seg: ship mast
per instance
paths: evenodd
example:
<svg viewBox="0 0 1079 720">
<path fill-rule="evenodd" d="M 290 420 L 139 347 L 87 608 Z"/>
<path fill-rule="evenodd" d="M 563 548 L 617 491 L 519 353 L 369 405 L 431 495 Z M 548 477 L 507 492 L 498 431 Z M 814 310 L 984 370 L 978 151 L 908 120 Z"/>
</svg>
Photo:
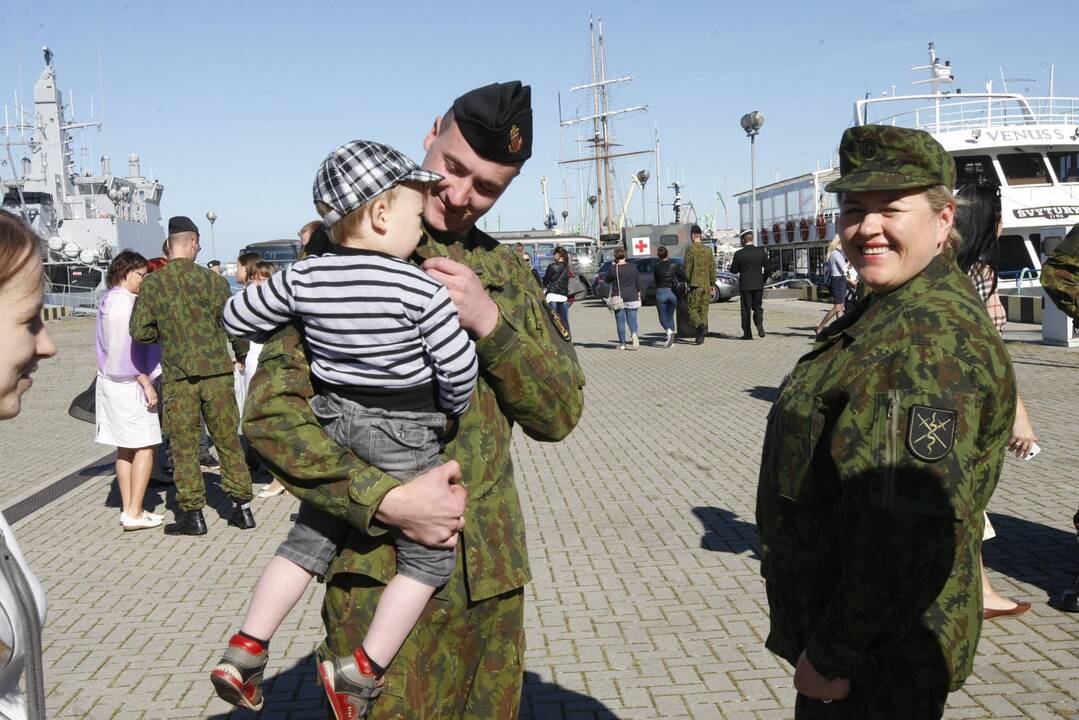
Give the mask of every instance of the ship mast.
<svg viewBox="0 0 1079 720">
<path fill-rule="evenodd" d="M 594 19 L 590 16 L 589 24 L 592 71 L 592 83 L 569 88 L 571 92 L 591 90 L 593 95 L 593 116 L 563 120 L 560 125 L 565 126 L 589 121 L 593 122 L 593 137 L 588 141 L 592 146 L 592 157 L 563 161 L 559 164 L 582 162 L 593 162 L 595 167 L 598 199 L 596 203 L 597 222 L 601 235 L 617 232 L 617 220 L 613 214 L 612 181 L 612 167 L 610 162 L 613 158 L 644 154 L 652 151 L 610 152 L 619 145 L 611 139 L 609 119 L 614 116 L 647 110 L 647 105 L 611 110 L 608 101 L 608 86 L 632 80 L 632 76 L 607 79 L 605 48 L 602 19 L 598 23 L 598 35 Z"/>
</svg>

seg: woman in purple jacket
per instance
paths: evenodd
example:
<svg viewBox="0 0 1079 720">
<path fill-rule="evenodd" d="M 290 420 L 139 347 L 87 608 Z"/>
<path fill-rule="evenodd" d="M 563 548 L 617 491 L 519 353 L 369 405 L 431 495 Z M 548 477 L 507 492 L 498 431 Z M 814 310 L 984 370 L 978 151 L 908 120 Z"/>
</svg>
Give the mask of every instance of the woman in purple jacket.
<svg viewBox="0 0 1079 720">
<path fill-rule="evenodd" d="M 123 505 L 120 522 L 125 532 L 161 526 L 163 520 L 161 516 L 144 510 L 142 504 L 152 470 L 155 448 L 162 441 L 157 411 L 158 399 L 153 382 L 161 372 L 161 350 L 159 345 L 148 345 L 133 341 L 128 330 L 130 316 L 142 281 L 148 270 L 148 262 L 142 255 L 126 249 L 114 258 L 107 272 L 108 293 L 101 299 L 97 321 L 96 346 L 98 371 L 96 389 L 96 442 L 117 447 L 116 474 Z"/>
</svg>

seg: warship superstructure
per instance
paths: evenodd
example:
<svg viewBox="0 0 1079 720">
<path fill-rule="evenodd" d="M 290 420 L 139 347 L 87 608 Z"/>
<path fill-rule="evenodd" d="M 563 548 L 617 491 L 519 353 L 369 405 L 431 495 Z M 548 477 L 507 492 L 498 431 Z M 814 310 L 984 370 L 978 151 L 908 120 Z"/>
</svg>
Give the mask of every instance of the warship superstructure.
<svg viewBox="0 0 1079 720">
<path fill-rule="evenodd" d="M 41 255 L 46 268 L 47 294 L 68 296 L 63 304 L 90 304 L 86 296 L 102 289 L 105 271 L 112 257 L 122 249 L 132 249 L 149 258 L 159 256 L 165 233 L 161 224 L 160 201 L 165 187 L 156 180 L 143 175 L 139 155 L 129 155 L 126 175 L 114 174 L 108 154 L 101 155 L 99 173 L 87 168 L 76 169 L 75 131 L 101 128 L 100 123 L 80 123 L 68 117 L 70 108 L 64 104 L 53 65 L 53 53 L 44 47 L 45 66 L 33 89 L 34 109 L 4 107 L 4 123 L 0 130 L 0 193 L 4 210 L 25 218 L 41 239 Z"/>
</svg>

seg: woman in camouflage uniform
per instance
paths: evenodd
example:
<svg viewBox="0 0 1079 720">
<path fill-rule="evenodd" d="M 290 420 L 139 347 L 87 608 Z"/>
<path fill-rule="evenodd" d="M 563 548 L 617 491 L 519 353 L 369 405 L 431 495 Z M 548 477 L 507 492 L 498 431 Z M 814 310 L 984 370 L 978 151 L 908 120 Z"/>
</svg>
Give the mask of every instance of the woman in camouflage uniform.
<svg viewBox="0 0 1079 720">
<path fill-rule="evenodd" d="M 960 687 L 971 670 L 982 619 L 978 559 L 984 510 L 1000 472 L 1015 411 L 1015 380 L 1007 353 L 980 300 L 956 264 L 954 250 L 954 162 L 929 134 L 919 131 L 872 125 L 848 129 L 841 143 L 841 177 L 826 188 L 840 195 L 838 229 L 845 254 L 872 293 L 826 331 L 785 382 L 768 420 L 756 507 L 771 623 L 767 646 L 795 666 L 796 718 L 941 718 L 948 692 Z"/>
</svg>

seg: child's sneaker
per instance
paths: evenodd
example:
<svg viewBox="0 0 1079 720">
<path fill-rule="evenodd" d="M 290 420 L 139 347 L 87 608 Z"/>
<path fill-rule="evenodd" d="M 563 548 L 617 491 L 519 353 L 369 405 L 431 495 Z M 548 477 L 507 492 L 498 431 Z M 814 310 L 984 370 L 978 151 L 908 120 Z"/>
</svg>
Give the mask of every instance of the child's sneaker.
<svg viewBox="0 0 1079 720">
<path fill-rule="evenodd" d="M 325 659 L 321 648 L 316 653 L 320 681 L 337 720 L 356 720 L 367 718 L 373 704 L 383 689 L 383 680 L 373 669 L 370 661 L 361 646 L 350 657 Z"/>
<path fill-rule="evenodd" d="M 219 663 L 211 672 L 211 681 L 219 697 L 233 705 L 257 711 L 263 706 L 261 684 L 268 659 L 268 653 L 262 645 L 255 641 L 236 634 L 230 638 L 228 647 Z"/>
</svg>

